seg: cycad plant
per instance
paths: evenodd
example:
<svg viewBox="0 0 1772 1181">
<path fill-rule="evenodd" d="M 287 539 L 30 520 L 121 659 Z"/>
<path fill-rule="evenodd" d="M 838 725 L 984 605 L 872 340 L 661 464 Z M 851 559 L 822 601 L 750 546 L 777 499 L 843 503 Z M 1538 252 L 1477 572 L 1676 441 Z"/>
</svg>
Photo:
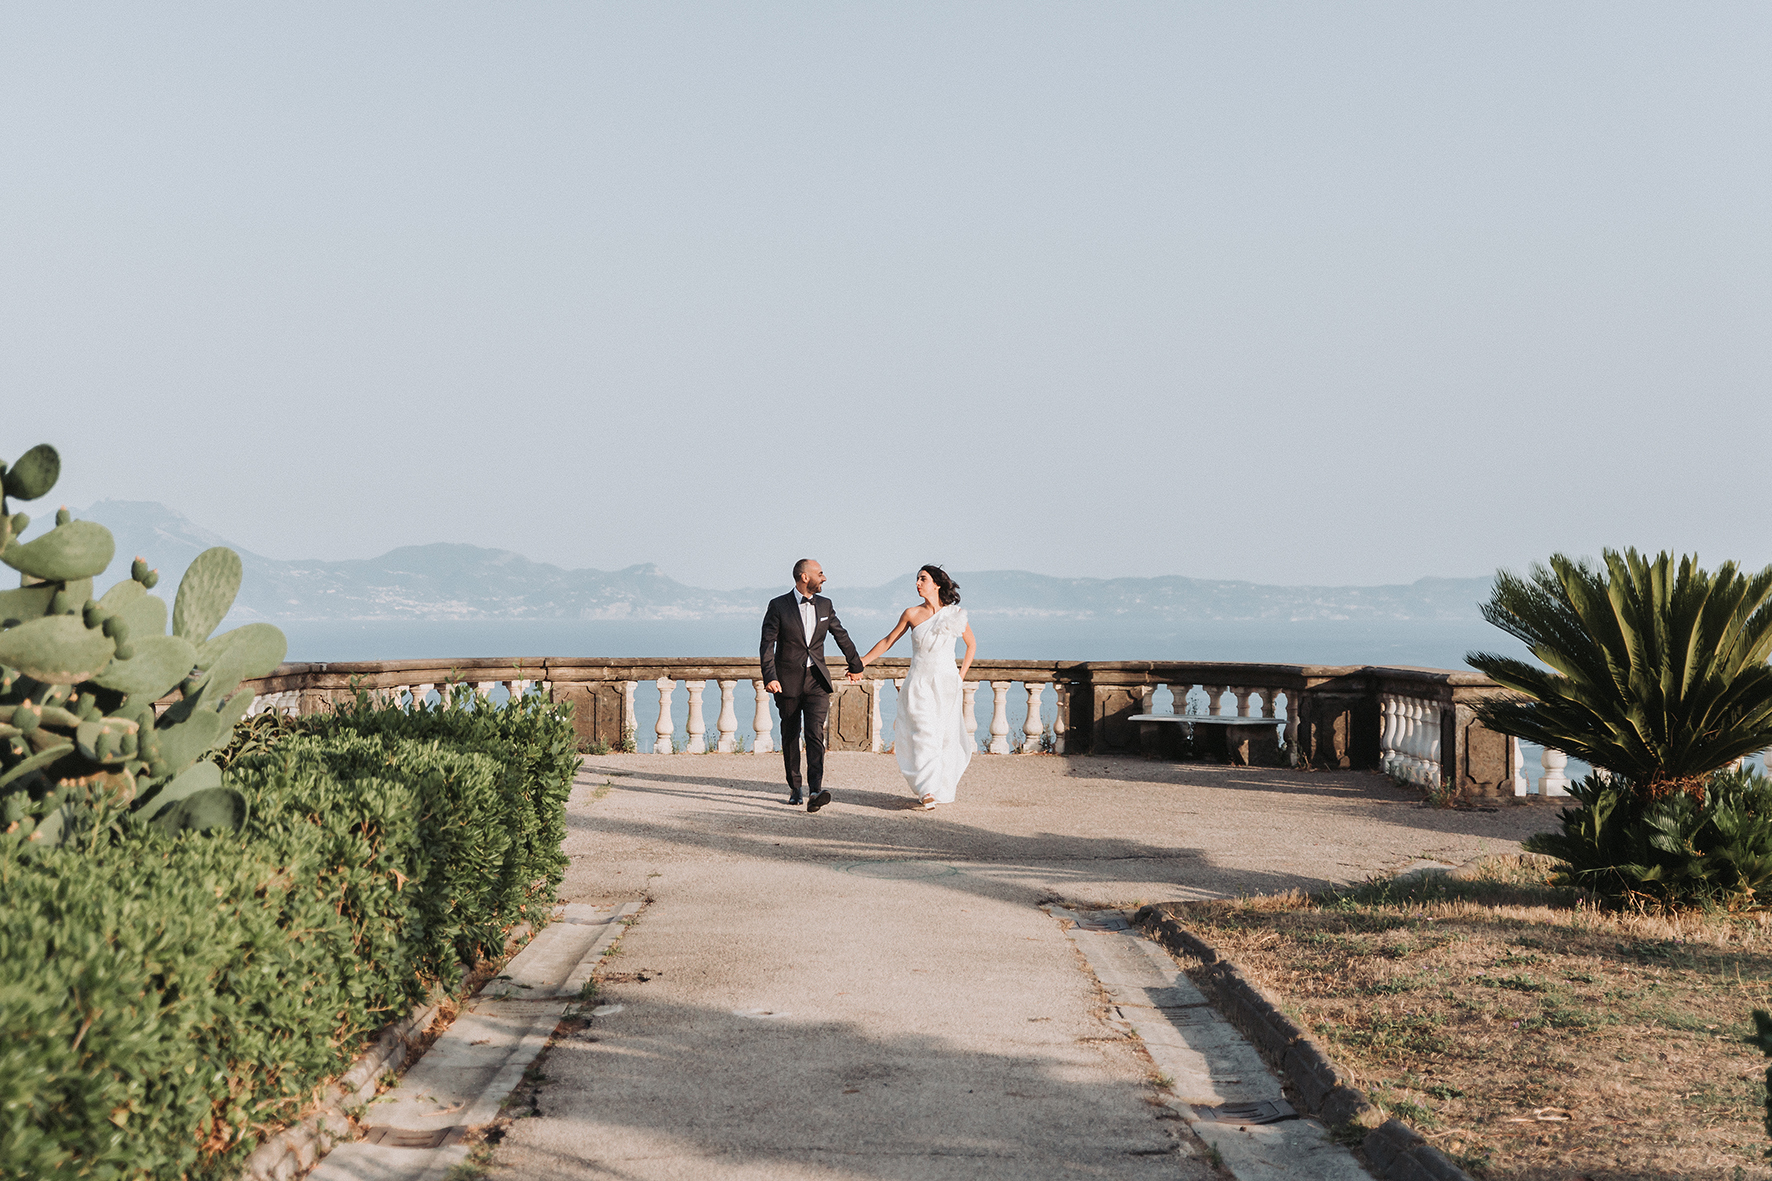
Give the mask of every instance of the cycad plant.
<svg viewBox="0 0 1772 1181">
<path fill-rule="evenodd" d="M 1772 742 L 1772 566 L 1750 578 L 1730 562 L 1708 574 L 1689 556 L 1676 560 L 1665 552 L 1651 560 L 1631 549 L 1604 552 L 1602 566 L 1556 554 L 1522 578 L 1502 570 L 1482 614 L 1488 621 L 1524 642 L 1544 668 L 1493 653 L 1470 653 L 1466 661 L 1514 693 L 1476 706 L 1480 720 L 1494 730 L 1555 748 L 1627 780 L 1643 798 L 1659 798 L 1682 789 L 1702 800 L 1710 773 Z"/>
</svg>

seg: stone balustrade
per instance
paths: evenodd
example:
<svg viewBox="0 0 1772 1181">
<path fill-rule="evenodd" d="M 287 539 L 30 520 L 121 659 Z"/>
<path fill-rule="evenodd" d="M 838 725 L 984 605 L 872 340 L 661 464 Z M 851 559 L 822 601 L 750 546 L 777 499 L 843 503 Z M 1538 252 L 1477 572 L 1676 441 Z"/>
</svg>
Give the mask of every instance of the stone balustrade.
<svg viewBox="0 0 1772 1181">
<path fill-rule="evenodd" d="M 1499 689 L 1481 674 L 1429 669 L 1189 662 L 1085 662 L 982 660 L 973 664 L 964 690 L 968 731 L 977 734 L 977 691 L 984 686 L 991 704 L 985 749 L 992 754 L 1145 752 L 1134 714 L 1152 712 L 1157 694 L 1167 687 L 1175 712 L 1276 719 L 1292 763 L 1320 769 L 1376 768 L 1405 781 L 1470 797 L 1513 796 L 1523 779 L 1517 743 L 1478 724 L 1471 706 Z M 752 658 L 549 658 L 287 664 L 254 683 L 254 708 L 310 713 L 360 690 L 391 704 L 423 702 L 443 686 L 466 683 L 482 691 L 539 692 L 552 701 L 573 703 L 576 729 L 585 742 L 666 753 L 740 750 L 738 685 L 748 680 L 754 697 L 752 752 L 775 751 L 774 717 Z M 869 667 L 860 683 L 845 682 L 841 663 L 830 666 L 836 687 L 827 739 L 831 750 L 883 751 L 891 740 L 881 711 L 884 684 L 901 685 L 909 661 L 888 657 Z M 638 695 L 659 710 L 648 734 L 638 733 Z M 687 695 L 687 741 L 679 745 L 673 703 Z M 1545 763 L 1548 795 L 1557 785 L 1549 751 Z M 705 718 L 719 695 L 712 735 Z M 1010 701 L 1023 718 L 1012 725 Z"/>
</svg>

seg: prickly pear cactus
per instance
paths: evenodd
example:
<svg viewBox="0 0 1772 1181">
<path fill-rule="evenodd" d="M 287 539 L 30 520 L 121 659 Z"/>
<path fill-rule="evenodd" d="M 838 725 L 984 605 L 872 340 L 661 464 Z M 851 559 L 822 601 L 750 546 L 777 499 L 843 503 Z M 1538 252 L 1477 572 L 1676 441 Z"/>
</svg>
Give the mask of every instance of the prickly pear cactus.
<svg viewBox="0 0 1772 1181">
<path fill-rule="evenodd" d="M 0 591 L 0 830 L 57 843 L 71 834 L 100 799 L 128 806 L 134 818 L 172 832 L 195 828 L 236 827 L 244 808 L 207 755 L 226 743 L 253 696 L 240 682 L 270 673 L 286 655 L 286 641 L 279 629 L 261 622 L 213 635 L 235 599 L 241 580 L 241 561 L 233 551 L 217 546 L 200 555 L 181 579 L 168 632 L 166 602 L 151 593 L 158 575 L 138 556 L 126 578 L 95 597 L 94 582 L 114 558 L 115 541 L 105 527 L 57 512 L 55 528 L 25 544 L 18 539 L 30 523 L 25 513 L 11 514 L 7 500 L 36 500 L 55 486 L 61 461 L 53 446 L 40 445 L 0 471 L 0 562 L 20 572 L 19 589 Z M 158 713 L 154 703 L 177 690 L 177 699 Z"/>
</svg>

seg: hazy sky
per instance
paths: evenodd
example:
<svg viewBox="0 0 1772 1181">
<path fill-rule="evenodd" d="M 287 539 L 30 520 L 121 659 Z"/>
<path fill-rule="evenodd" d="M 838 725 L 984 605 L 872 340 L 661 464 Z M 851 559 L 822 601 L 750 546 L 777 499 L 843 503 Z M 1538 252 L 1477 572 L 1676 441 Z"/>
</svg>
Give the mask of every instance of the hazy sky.
<svg viewBox="0 0 1772 1181">
<path fill-rule="evenodd" d="M 439 539 L 505 547 L 560 565 L 611 568 L 650 561 L 699 586 L 768 585 L 803 553 L 820 557 L 838 585 L 877 582 L 929 560 L 958 568 L 1371 584 L 1461 574 L 1624 544 L 1772 562 L 1772 5 L 1750 4 L 427 4 L 3 5 L 0 30 L 0 457 L 51 440 L 68 465 L 58 500 L 155 499 L 268 556 L 346 558 Z"/>
</svg>

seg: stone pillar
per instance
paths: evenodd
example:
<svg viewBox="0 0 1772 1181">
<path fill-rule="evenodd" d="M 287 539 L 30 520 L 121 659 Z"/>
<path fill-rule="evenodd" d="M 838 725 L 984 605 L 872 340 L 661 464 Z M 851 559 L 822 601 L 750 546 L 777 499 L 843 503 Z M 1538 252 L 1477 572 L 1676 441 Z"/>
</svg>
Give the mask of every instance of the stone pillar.
<svg viewBox="0 0 1772 1181">
<path fill-rule="evenodd" d="M 975 698 L 979 682 L 969 681 L 963 683 L 963 715 L 964 725 L 970 747 L 975 753 L 977 750 L 976 736 L 977 724 Z M 902 697 L 898 707 L 902 709 Z M 902 680 L 899 687 L 902 691 Z"/>
<path fill-rule="evenodd" d="M 638 681 L 627 680 L 622 682 L 622 726 L 620 747 L 637 753 L 637 715 L 635 698 Z"/>
<path fill-rule="evenodd" d="M 769 696 L 765 688 L 765 682 L 761 680 L 753 680 L 755 692 L 755 705 L 753 725 L 754 732 L 753 753 L 761 754 L 772 753 L 775 749 L 772 736 L 774 722 L 770 711 Z"/>
<path fill-rule="evenodd" d="M 877 683 L 869 680 L 853 683 L 840 678 L 835 683 L 827 722 L 827 749 L 834 751 L 866 751 L 872 748 L 875 735 L 873 716 L 875 709 L 872 699 Z"/>
<path fill-rule="evenodd" d="M 869 695 L 870 707 L 869 727 L 871 738 L 869 749 L 871 753 L 881 753 L 884 747 L 883 726 L 880 704 L 881 683 L 875 680 L 872 684 L 872 691 Z"/>
<path fill-rule="evenodd" d="M 1066 682 L 1055 682 L 1055 716 L 1053 725 L 1054 735 L 1054 753 L 1061 755 L 1066 753 L 1070 688 Z"/>
<path fill-rule="evenodd" d="M 992 681 L 991 685 L 993 692 L 993 710 L 990 728 L 991 740 L 987 751 L 992 754 L 1006 754 L 1011 753 L 1008 737 L 1009 731 L 1006 702 L 1011 683 L 1007 681 Z"/>
<path fill-rule="evenodd" d="M 1565 771 L 1568 759 L 1566 753 L 1546 746 L 1542 751 L 1541 760 L 1542 773 L 1539 783 L 1539 795 L 1543 798 L 1566 796 L 1569 782 Z"/>
<path fill-rule="evenodd" d="M 735 695 L 737 680 L 718 680 L 718 685 L 721 697 L 720 708 L 717 721 L 718 737 L 716 749 L 717 753 L 734 753 L 738 748 L 736 732 Z"/>
<path fill-rule="evenodd" d="M 1365 769 L 1377 765 L 1379 722 L 1376 694 L 1350 678 L 1338 678 L 1302 692 L 1299 705 L 1298 744 L 1302 763 L 1314 769 Z"/>
<path fill-rule="evenodd" d="M 659 703 L 659 713 L 655 728 L 655 737 L 652 753 L 666 755 L 673 754 L 674 723 L 671 713 L 675 684 L 674 678 L 661 676 L 655 683 L 658 691 Z"/>
<path fill-rule="evenodd" d="M 705 733 L 705 721 L 702 711 L 702 700 L 706 684 L 705 680 L 685 680 L 685 685 L 688 695 L 688 703 L 686 724 L 687 734 L 686 754 L 706 754 Z"/>
<path fill-rule="evenodd" d="M 1039 754 L 1044 729 L 1041 716 L 1044 683 L 1024 682 L 1027 699 L 1027 714 L 1023 727 L 1023 737 L 1022 754 Z"/>
<path fill-rule="evenodd" d="M 1441 707 L 1445 732 L 1442 749 L 1451 753 L 1445 761 L 1447 774 L 1453 790 L 1460 798 L 1498 802 L 1516 794 L 1515 775 L 1517 742 L 1482 725 L 1470 703 L 1458 703 Z"/>
</svg>

